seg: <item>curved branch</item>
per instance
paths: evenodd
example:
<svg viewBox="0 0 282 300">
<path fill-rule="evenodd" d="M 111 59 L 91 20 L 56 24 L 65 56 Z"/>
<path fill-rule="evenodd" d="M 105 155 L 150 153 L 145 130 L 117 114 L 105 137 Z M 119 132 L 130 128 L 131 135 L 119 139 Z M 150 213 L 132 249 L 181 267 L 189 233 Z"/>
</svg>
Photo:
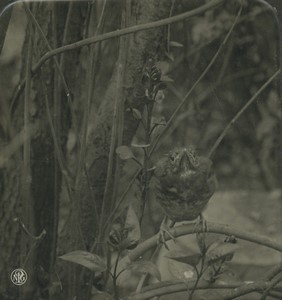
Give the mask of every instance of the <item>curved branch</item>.
<svg viewBox="0 0 282 300">
<path fill-rule="evenodd" d="M 282 272 L 282 262 L 280 263 L 272 268 L 272 269 L 267 272 L 265 276 L 265 280 L 268 281 L 272 280 L 275 277 L 280 273 Z"/>
<path fill-rule="evenodd" d="M 282 243 L 272 240 L 267 237 L 262 236 L 254 233 L 244 231 L 234 227 L 227 225 L 223 224 L 219 224 L 208 222 L 206 227 L 208 228 L 207 233 L 216 233 L 226 235 L 233 235 L 238 238 L 251 242 L 282 252 Z M 159 234 L 156 234 L 142 243 L 135 249 L 130 252 L 127 256 L 121 260 L 125 262 L 129 260 L 129 261 L 133 261 L 137 259 L 141 256 L 148 250 L 158 244 Z M 195 224 L 186 224 L 184 225 L 170 229 L 169 233 L 176 238 L 180 236 L 194 234 L 197 232 L 204 232 L 204 228 L 197 228 L 195 233 Z M 166 234 L 164 238 L 166 241 L 172 238 Z"/>
<path fill-rule="evenodd" d="M 220 135 L 217 139 L 209 152 L 208 157 L 211 157 L 212 155 L 228 132 L 232 125 L 234 125 L 237 120 L 252 103 L 257 99 L 258 95 L 260 95 L 263 90 L 268 87 L 271 82 L 281 73 L 281 68 L 279 68 L 260 88 L 257 91 L 247 102 L 236 114 L 232 119 L 227 125 Z"/>
<path fill-rule="evenodd" d="M 260 300 L 266 300 L 267 297 L 270 293 L 272 289 L 276 286 L 277 286 L 278 283 L 281 282 L 282 278 L 282 273 L 280 273 L 278 277 L 273 279 L 271 283 L 265 290 Z"/>
<path fill-rule="evenodd" d="M 273 285 L 274 285 L 273 282 L 263 282 L 259 281 L 257 282 L 245 284 L 229 292 L 223 299 L 226 300 L 230 300 L 235 299 L 241 296 L 254 292 L 262 292 L 267 291 L 272 288 L 274 288 Z M 275 281 L 275 285 L 277 284 Z"/>
<path fill-rule="evenodd" d="M 222 3 L 225 0 L 214 0 L 193 10 L 157 21 L 147 23 L 133 26 L 129 27 L 123 29 L 110 32 L 82 40 L 77 42 L 53 49 L 53 50 L 46 53 L 41 58 L 32 69 L 32 73 L 35 74 L 42 66 L 45 62 L 54 56 L 60 54 L 64 52 L 75 50 L 85 46 L 89 45 L 106 40 L 122 36 L 129 34 L 160 27 L 166 25 L 178 22 L 185 19 L 190 18 Z M 13 98 L 13 102 L 18 98 L 24 88 L 25 84 L 25 79 L 18 87 L 16 92 Z"/>
<path fill-rule="evenodd" d="M 63 52 L 74 50 L 82 47 L 88 45 L 109 39 L 122 36 L 128 34 L 159 27 L 177 22 L 191 17 L 206 11 L 207 10 L 222 3 L 224 0 L 214 0 L 193 10 L 157 21 L 152 22 L 144 24 L 137 25 L 99 35 L 94 37 L 89 38 L 67 45 L 60 47 L 48 52 L 44 55 L 43 55 L 34 68 L 34 72 L 40 68 L 48 59 Z"/>
<path fill-rule="evenodd" d="M 243 282 L 229 283 L 224 282 L 211 284 L 205 281 L 203 281 L 197 286 L 197 290 L 214 289 L 218 289 L 222 290 L 233 289 L 225 295 L 223 299 L 228 300 L 234 299 L 240 296 L 253 292 L 261 292 L 271 287 L 272 283 L 260 281 L 252 283 Z M 150 285 L 144 288 L 140 293 L 129 296 L 126 300 L 145 300 L 164 295 L 174 294 L 175 293 L 187 291 L 187 283 L 183 283 L 178 281 L 176 282 L 162 282 Z M 193 287 L 194 281 L 190 281 L 189 286 Z M 281 286 L 276 286 L 277 290 L 280 290 Z"/>
</svg>

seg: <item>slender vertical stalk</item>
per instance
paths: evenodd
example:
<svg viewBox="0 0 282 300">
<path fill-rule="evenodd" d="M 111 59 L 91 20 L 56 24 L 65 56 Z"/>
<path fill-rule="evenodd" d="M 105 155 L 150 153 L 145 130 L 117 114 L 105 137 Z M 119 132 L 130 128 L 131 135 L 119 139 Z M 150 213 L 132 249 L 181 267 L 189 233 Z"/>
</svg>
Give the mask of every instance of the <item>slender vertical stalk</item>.
<svg viewBox="0 0 282 300">
<path fill-rule="evenodd" d="M 194 90 L 199 83 L 204 77 L 211 68 L 221 52 L 226 44 L 233 31 L 235 26 L 237 23 L 242 11 L 242 6 L 241 6 L 236 16 L 232 25 L 228 31 L 224 39 L 220 45 L 218 49 L 205 69 L 198 78 L 190 89 L 185 96 L 182 101 L 175 110 L 168 121 L 164 129 L 161 133 L 156 139 L 151 149 L 150 154 L 151 155 L 156 148 L 159 143 L 159 142 L 164 135 L 172 124 L 176 117 L 179 112 L 185 104 L 187 100 Z"/>
<path fill-rule="evenodd" d="M 117 257 L 115 261 L 114 269 L 113 274 L 113 278 L 114 294 L 114 298 L 115 300 L 119 300 L 118 291 L 117 283 L 117 279 L 119 274 L 117 274 L 117 270 L 120 257 L 121 253 L 121 251 L 119 248 L 118 252 Z"/>
<path fill-rule="evenodd" d="M 201 267 L 199 272 L 196 266 L 195 269 L 197 277 L 194 285 L 192 288 L 192 290 L 190 294 L 189 293 L 189 297 L 188 300 L 192 300 L 193 298 L 193 296 L 197 288 L 199 282 L 201 278 L 204 273 L 205 257 L 205 253 L 202 257 L 201 262 Z"/>
<path fill-rule="evenodd" d="M 23 123 L 24 131 L 23 156 L 22 185 L 22 200 L 23 214 L 22 219 L 29 231 L 33 233 L 34 231 L 34 214 L 33 209 L 34 207 L 31 192 L 32 175 L 31 172 L 31 148 L 30 125 L 31 121 L 30 117 L 31 97 L 31 69 L 32 65 L 33 45 L 33 30 L 31 22 L 29 22 L 28 27 L 28 40 L 25 69 L 26 85 L 24 96 L 24 125 Z M 28 254 L 32 247 L 32 243 L 24 234 L 21 238 L 21 253 L 29 256 L 29 258 L 25 267 L 27 272 L 29 273 L 30 278 L 33 278 L 32 266 L 34 259 L 35 254 L 33 251 L 30 256 Z M 22 291 L 21 299 L 25 299 L 25 294 L 31 293 L 33 288 L 30 284 L 27 284 Z M 23 266 L 26 262 L 26 258 L 21 257 L 21 263 Z"/>
<path fill-rule="evenodd" d="M 226 135 L 229 130 L 232 126 L 237 120 L 245 111 L 256 99 L 261 93 L 262 91 L 266 89 L 273 80 L 281 73 L 281 69 L 278 69 L 259 89 L 241 109 L 236 114 L 232 119 L 226 126 L 211 148 L 208 154 L 208 157 L 211 157 L 214 152 L 217 148 L 223 139 Z"/>
<path fill-rule="evenodd" d="M 118 159 L 115 154 L 115 150 L 118 144 L 121 143 L 123 130 L 123 121 L 124 93 L 124 79 L 126 59 L 125 53 L 126 53 L 125 45 L 125 41 L 123 37 L 120 38 L 119 54 L 117 70 L 116 91 L 115 103 L 113 115 L 113 124 L 111 136 L 110 150 L 109 155 L 106 180 L 103 199 L 102 206 L 102 211 L 100 221 L 101 224 L 104 224 L 107 215 L 105 211 L 107 209 L 112 210 L 114 200 L 116 199 L 112 196 L 116 193 L 116 186 L 117 182 L 115 176 L 113 176 L 117 174 L 119 168 L 118 164 L 120 163 Z M 103 225 L 99 230 L 99 242 L 101 238 L 105 233 L 103 229 Z M 112 220 L 109 220 L 109 224 L 105 224 L 106 226 L 105 231 L 110 228 Z M 124 15 L 121 26 L 124 26 Z"/>
<path fill-rule="evenodd" d="M 146 203 L 147 201 L 149 186 L 149 176 L 148 172 L 149 166 L 149 154 L 147 149 L 144 149 L 143 173 L 143 188 L 141 196 L 141 213 L 140 222 L 141 224 L 144 215 Z M 145 143 L 146 145 L 150 145 L 151 141 L 151 123 L 152 115 L 153 103 L 149 102 L 146 106 L 147 113 L 146 117 L 145 132 Z"/>
<path fill-rule="evenodd" d="M 89 45 L 90 58 L 89 56 L 90 64 L 88 68 L 87 97 L 86 101 L 84 101 L 83 115 L 82 122 L 82 135 L 78 160 L 77 169 L 77 173 L 75 181 L 75 186 L 79 185 L 79 180 L 81 176 L 82 170 L 84 170 L 86 176 L 88 181 L 88 174 L 87 169 L 85 163 L 86 152 L 87 136 L 87 129 L 89 121 L 89 116 L 91 105 L 92 100 L 93 102 L 93 91 L 94 93 L 93 87 L 94 77 L 95 73 L 94 73 L 96 66 L 98 57 L 95 51 L 95 45 Z M 95 33 L 96 36 L 100 33 L 105 16 L 105 10 L 107 1 L 105 0 L 103 4 L 102 11 L 98 23 Z M 90 9 L 90 15 L 89 26 L 92 26 L 93 14 L 94 6 L 93 8 L 93 4 Z M 99 220 L 96 204 L 95 207 L 95 219 L 98 224 Z M 89 191 L 91 191 L 91 186 L 89 186 Z M 90 32 L 89 27 L 87 32 Z"/>
</svg>

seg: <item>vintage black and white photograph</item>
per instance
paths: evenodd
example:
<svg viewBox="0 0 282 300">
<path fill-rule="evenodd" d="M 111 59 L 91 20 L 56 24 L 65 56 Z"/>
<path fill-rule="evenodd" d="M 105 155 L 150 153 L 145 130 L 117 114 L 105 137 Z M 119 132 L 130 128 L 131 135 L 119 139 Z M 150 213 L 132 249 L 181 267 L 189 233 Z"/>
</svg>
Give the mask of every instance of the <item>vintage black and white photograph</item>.
<svg viewBox="0 0 282 300">
<path fill-rule="evenodd" d="M 282 1 L 276 0 L 57 0 L 0 0 L 0 300 L 277 300 L 282 299 L 282 287 L 281 112 L 281 39 Z"/>
</svg>

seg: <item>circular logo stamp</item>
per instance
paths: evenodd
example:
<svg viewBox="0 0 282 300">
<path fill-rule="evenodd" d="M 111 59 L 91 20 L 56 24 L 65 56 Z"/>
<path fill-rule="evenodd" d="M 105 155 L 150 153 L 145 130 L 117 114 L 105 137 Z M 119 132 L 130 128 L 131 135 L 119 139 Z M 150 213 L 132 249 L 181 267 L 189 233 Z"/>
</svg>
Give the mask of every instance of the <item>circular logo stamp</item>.
<svg viewBox="0 0 282 300">
<path fill-rule="evenodd" d="M 14 270 L 13 270 L 10 277 L 13 284 L 17 285 L 21 285 L 25 284 L 25 283 L 27 280 L 27 274 L 25 270 L 19 268 Z"/>
</svg>

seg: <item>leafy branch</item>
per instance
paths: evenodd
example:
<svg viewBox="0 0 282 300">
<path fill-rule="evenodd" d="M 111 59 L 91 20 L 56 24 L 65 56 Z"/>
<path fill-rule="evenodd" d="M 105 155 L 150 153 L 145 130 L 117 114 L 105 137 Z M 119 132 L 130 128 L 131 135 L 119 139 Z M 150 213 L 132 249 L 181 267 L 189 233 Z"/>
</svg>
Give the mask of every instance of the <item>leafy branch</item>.
<svg viewBox="0 0 282 300">
<path fill-rule="evenodd" d="M 199 227 L 197 230 L 198 234 L 201 232 L 208 234 L 209 232 L 232 236 L 251 242 L 282 252 L 282 243 L 277 242 L 266 237 L 257 234 L 244 231 L 233 227 L 229 225 L 225 225 L 208 222 L 207 227 L 208 229 L 206 233 L 203 228 Z M 281 271 L 281 264 L 271 270 L 268 274 L 262 286 L 260 282 L 252 285 L 248 284 L 244 285 L 236 285 L 236 290 L 232 291 L 226 296 L 226 300 L 236 298 L 236 295 L 246 294 L 252 291 L 270 292 L 271 289 L 278 284 L 276 275 Z M 187 284 L 176 284 L 170 285 L 164 288 L 147 291 L 150 287 L 150 286 L 137 291 L 141 294 L 135 294 L 132 299 L 149 299 L 155 296 L 165 295 L 179 291 L 187 291 Z M 159 236 L 157 235 L 153 236 L 145 241 L 121 260 L 121 265 L 126 264 L 126 262 L 136 260 L 151 248 L 157 245 Z M 191 234 L 195 234 L 195 228 L 194 224 L 189 224 L 187 225 L 183 225 L 169 230 L 169 234 L 164 235 L 165 240 L 171 239 L 171 236 L 177 237 Z M 211 288 L 218 287 L 218 284 L 213 284 L 213 280 L 210 281 L 209 285 L 202 284 L 201 278 L 206 269 L 204 267 L 204 261 L 202 261 L 200 272 L 196 271 L 197 275 L 197 279 L 189 288 L 193 289 L 190 295 L 191 300 L 191 295 L 195 290 L 208 287 Z M 201 256 L 204 260 L 209 249 L 205 247 L 203 255 Z M 225 288 L 235 288 L 235 287 L 225 284 Z M 272 279 L 276 279 L 275 283 L 271 282 Z M 222 264 L 219 264 L 219 270 L 221 268 Z M 214 272 L 214 279 L 216 276 L 216 272 Z M 192 259 L 195 260 L 195 254 Z M 190 260 L 189 256 L 186 260 Z"/>
<path fill-rule="evenodd" d="M 211 284 L 205 281 L 201 281 L 199 285 L 197 286 L 197 290 L 213 289 L 224 290 L 229 289 L 233 289 L 227 295 L 222 298 L 225 300 L 229 300 L 234 299 L 240 296 L 253 292 L 260 292 L 267 289 L 271 286 L 272 282 L 268 281 L 267 282 L 259 281 L 253 283 L 245 282 L 228 283 L 224 282 L 217 283 Z M 159 296 L 173 294 L 173 293 L 182 292 L 187 290 L 187 284 L 178 281 L 176 282 L 164 282 L 153 284 L 144 288 L 139 294 L 134 294 L 128 297 L 127 300 L 144 300 Z M 273 289 L 276 291 L 281 291 L 282 287 L 281 285 L 277 286 Z M 193 280 L 189 285 L 190 286 L 191 283 L 191 287 L 196 284 Z"/>
<path fill-rule="evenodd" d="M 218 224 L 210 222 L 207 222 L 207 232 L 221 234 L 230 236 L 231 235 L 235 236 L 235 237 L 267 247 L 277 251 L 282 252 L 282 243 L 257 234 L 238 229 L 229 225 Z M 156 245 L 157 245 L 159 236 L 160 235 L 156 234 L 137 246 L 136 249 L 132 250 L 124 259 L 124 261 L 133 261 L 137 259 L 141 256 L 147 251 Z M 170 229 L 169 233 L 176 238 L 184 235 L 195 234 L 195 224 L 186 224 Z M 172 238 L 167 234 L 165 234 L 164 237 L 166 241 Z M 205 232 L 204 229 L 199 227 L 196 232 Z"/>
</svg>

